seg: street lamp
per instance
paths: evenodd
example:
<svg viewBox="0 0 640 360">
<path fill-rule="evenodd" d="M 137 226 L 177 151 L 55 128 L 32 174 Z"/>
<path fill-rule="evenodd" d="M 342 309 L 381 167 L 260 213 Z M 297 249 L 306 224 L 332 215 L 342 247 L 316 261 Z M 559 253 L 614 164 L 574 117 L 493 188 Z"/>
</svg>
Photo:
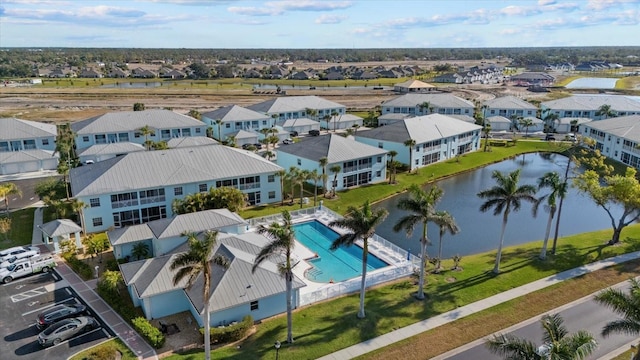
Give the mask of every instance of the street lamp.
<svg viewBox="0 0 640 360">
<path fill-rule="evenodd" d="M 276 341 L 274 345 L 274 346 L 276 350 L 276 360 L 280 359 L 279 358 L 279 350 L 281 346 L 281 343 L 278 341 Z"/>
</svg>

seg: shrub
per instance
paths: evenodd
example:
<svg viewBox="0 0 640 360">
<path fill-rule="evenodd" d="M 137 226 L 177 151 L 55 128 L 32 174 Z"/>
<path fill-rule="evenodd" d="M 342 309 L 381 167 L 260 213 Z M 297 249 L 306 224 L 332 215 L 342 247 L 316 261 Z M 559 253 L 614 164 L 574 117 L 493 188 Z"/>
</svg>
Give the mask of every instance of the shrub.
<svg viewBox="0 0 640 360">
<path fill-rule="evenodd" d="M 149 321 L 142 317 L 137 317 L 132 320 L 132 324 L 135 330 L 143 337 L 148 341 L 150 345 L 157 349 L 162 347 L 164 344 L 166 339 L 164 335 L 161 331 L 151 324 Z"/>
<path fill-rule="evenodd" d="M 91 350 L 89 354 L 82 359 L 84 360 L 115 360 L 117 357 L 118 349 L 114 343 L 108 343 L 101 346 L 97 347 Z"/>
<path fill-rule="evenodd" d="M 119 262 L 115 259 L 109 259 L 105 262 L 105 266 L 106 270 L 113 271 L 119 271 Z"/>
<path fill-rule="evenodd" d="M 210 342 L 219 344 L 237 341 L 245 337 L 247 333 L 253 325 L 253 320 L 251 316 L 247 314 L 242 321 L 238 323 L 233 325 L 229 325 L 222 328 L 210 328 Z M 202 327 L 199 332 L 204 336 L 204 330 Z"/>
<path fill-rule="evenodd" d="M 93 270 L 90 266 L 79 259 L 73 254 L 66 254 L 62 256 L 67 262 L 72 269 L 81 277 L 85 280 L 89 280 L 93 278 Z"/>
</svg>

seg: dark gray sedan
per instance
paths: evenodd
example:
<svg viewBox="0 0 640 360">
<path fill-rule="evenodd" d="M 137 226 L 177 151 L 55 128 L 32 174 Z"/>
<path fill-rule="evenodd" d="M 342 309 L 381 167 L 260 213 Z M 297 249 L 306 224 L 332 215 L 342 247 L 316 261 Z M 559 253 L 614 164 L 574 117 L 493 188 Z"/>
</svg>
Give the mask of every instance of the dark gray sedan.
<svg viewBox="0 0 640 360">
<path fill-rule="evenodd" d="M 93 317 L 84 316 L 75 318 L 65 319 L 55 323 L 42 332 L 38 336 L 38 342 L 42 347 L 57 345 L 63 341 L 85 332 L 90 331 L 100 326 L 98 323 Z"/>
</svg>

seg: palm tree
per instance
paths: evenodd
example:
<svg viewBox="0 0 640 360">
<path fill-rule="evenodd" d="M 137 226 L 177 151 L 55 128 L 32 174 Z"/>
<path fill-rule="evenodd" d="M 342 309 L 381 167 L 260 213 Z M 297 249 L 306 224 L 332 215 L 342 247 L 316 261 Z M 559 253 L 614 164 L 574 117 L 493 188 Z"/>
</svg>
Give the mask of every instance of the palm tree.
<svg viewBox="0 0 640 360">
<path fill-rule="evenodd" d="M 421 112 L 425 113 L 425 116 L 428 112 L 425 112 L 425 110 L 428 110 L 430 112 L 432 109 L 432 108 L 429 102 L 426 101 L 418 105 L 419 108 Z"/>
<path fill-rule="evenodd" d="M 585 331 L 578 331 L 577 333 L 569 335 L 566 327 L 564 326 L 562 317 L 558 314 L 546 315 L 542 317 L 541 324 L 544 332 L 542 345 L 538 346 L 530 341 L 513 335 L 507 334 L 496 335 L 491 339 L 487 340 L 486 346 L 492 352 L 506 359 L 538 360 L 550 359 L 573 360 L 578 360 L 586 358 L 595 351 L 597 344 L 592 335 Z"/>
<path fill-rule="evenodd" d="M 457 234 L 460 230 L 453 216 L 449 212 L 445 211 L 436 211 L 433 221 L 439 228 L 439 240 L 438 261 L 436 267 L 436 271 L 440 271 L 441 267 L 442 251 L 443 239 L 446 232 L 448 232 L 453 235 Z"/>
<path fill-rule="evenodd" d="M 186 288 L 190 290 L 202 274 L 203 280 L 203 293 L 204 313 L 205 317 L 204 322 L 205 359 L 209 360 L 211 358 L 210 339 L 210 315 L 209 311 L 210 303 L 210 295 L 211 278 L 214 271 L 221 272 L 225 270 L 229 267 L 229 262 L 228 258 L 214 253 L 214 249 L 216 245 L 217 241 L 218 232 L 210 230 L 205 232 L 200 236 L 194 232 L 186 233 L 189 250 L 186 252 L 178 254 L 172 261 L 169 268 L 174 271 L 177 270 L 174 275 L 173 280 L 174 287 L 186 278 Z"/>
<path fill-rule="evenodd" d="M 331 132 L 330 131 L 329 123 L 331 119 L 331 115 L 328 115 L 328 114 L 324 116 L 323 119 L 327 124 L 327 133 Z"/>
<path fill-rule="evenodd" d="M 602 335 L 606 337 L 614 333 L 619 333 L 631 335 L 640 335 L 640 282 L 636 279 L 630 279 L 631 286 L 627 294 L 620 290 L 611 288 L 607 289 L 595 296 L 596 302 L 606 306 L 622 317 L 622 319 L 614 320 L 606 324 L 602 331 Z M 633 360 L 640 360 L 640 342 L 636 347 L 636 353 Z"/>
<path fill-rule="evenodd" d="M 500 238 L 499 246 L 497 252 L 495 264 L 493 271 L 497 275 L 499 272 L 502 248 L 504 243 L 504 236 L 510 212 L 519 210 L 523 201 L 534 203 L 536 200 L 534 196 L 536 192 L 535 186 L 531 185 L 519 185 L 520 170 L 519 169 L 512 172 L 506 176 L 497 170 L 493 172 L 492 178 L 496 180 L 497 185 L 489 189 L 482 191 L 476 195 L 483 199 L 488 199 L 481 205 L 480 209 L 483 213 L 494 207 L 493 215 L 503 214 L 502 228 Z"/>
<path fill-rule="evenodd" d="M 22 198 L 22 192 L 21 190 L 15 183 L 7 182 L 8 183 L 0 184 L 0 198 L 4 198 L 5 208 L 5 210 L 8 214 L 9 210 L 9 196 L 12 195 L 17 195 Z"/>
<path fill-rule="evenodd" d="M 314 186 L 314 207 L 317 206 L 317 200 L 318 184 L 318 180 L 322 179 L 320 174 L 319 174 L 317 169 L 312 170 L 314 171 L 309 172 L 309 174 L 308 179 L 313 180 Z"/>
<path fill-rule="evenodd" d="M 390 150 L 389 153 L 390 158 L 389 161 L 390 174 L 389 179 L 389 184 L 391 184 L 395 183 L 395 178 L 396 166 L 394 166 L 395 161 L 394 157 L 398 155 L 397 151 L 393 150 Z"/>
<path fill-rule="evenodd" d="M 316 109 L 306 108 L 305 111 L 306 115 L 310 117 L 310 119 L 314 119 L 315 120 L 318 113 L 318 110 Z"/>
<path fill-rule="evenodd" d="M 372 210 L 368 199 L 360 210 L 353 206 L 349 206 L 345 217 L 341 219 L 330 222 L 329 227 L 337 226 L 349 231 L 342 234 L 331 245 L 332 251 L 342 246 L 352 246 L 358 239 L 362 239 L 362 267 L 360 297 L 360 306 L 358 314 L 358 318 L 365 318 L 365 313 L 364 306 L 366 279 L 368 248 L 368 239 L 375 233 L 375 229 L 386 217 L 389 213 L 384 209 Z"/>
<path fill-rule="evenodd" d="M 602 104 L 595 113 L 596 116 L 602 116 L 606 119 L 610 117 L 614 117 L 617 115 L 615 111 L 612 110 L 611 106 L 607 104 Z"/>
<path fill-rule="evenodd" d="M 334 174 L 334 178 L 332 184 L 332 196 L 335 197 L 336 195 L 337 179 L 338 175 L 342 169 L 340 165 L 334 164 L 328 169 Z"/>
<path fill-rule="evenodd" d="M 145 140 L 144 144 L 145 144 L 146 149 L 149 150 L 151 149 L 151 144 L 153 144 L 153 142 L 149 142 L 148 136 L 154 136 L 155 134 L 155 130 L 148 125 L 146 125 L 142 127 L 137 130 L 144 136 Z"/>
<path fill-rule="evenodd" d="M 252 269 L 253 274 L 263 261 L 270 258 L 279 258 L 281 254 L 285 257 L 284 262 L 278 264 L 278 269 L 281 275 L 285 278 L 286 288 L 287 328 L 287 343 L 293 343 L 292 326 L 292 288 L 294 275 L 293 270 L 294 265 L 291 258 L 293 249 L 295 244 L 294 238 L 295 234 L 292 225 L 292 220 L 289 212 L 286 210 L 282 211 L 283 223 L 274 222 L 268 227 L 261 225 L 257 228 L 258 233 L 265 235 L 271 241 L 260 250 L 255 259 Z"/>
<path fill-rule="evenodd" d="M 270 161 L 274 158 L 275 158 L 276 154 L 274 152 L 266 150 L 262 155 L 265 158 Z"/>
<path fill-rule="evenodd" d="M 484 150 L 482 151 L 487 152 L 488 145 L 489 141 L 489 137 L 491 130 L 491 125 L 492 124 L 488 123 L 486 124 L 485 124 L 482 130 L 482 131 L 485 136 L 484 149 Z"/>
<path fill-rule="evenodd" d="M 221 130 L 221 126 L 223 122 L 221 119 L 216 119 L 215 122 L 216 126 L 217 124 L 218 132 L 218 141 L 222 142 L 223 141 L 222 136 Z"/>
<path fill-rule="evenodd" d="M 133 245 L 131 254 L 136 257 L 137 260 L 140 260 L 142 258 L 146 258 L 149 254 L 149 247 L 146 243 L 142 242 L 138 242 Z"/>
<path fill-rule="evenodd" d="M 291 193 L 290 191 L 291 204 L 295 203 L 294 202 L 295 196 L 294 197 L 295 188 L 299 175 L 300 169 L 295 166 L 291 166 L 288 173 L 287 174 L 287 179 L 289 180 Z"/>
<path fill-rule="evenodd" d="M 416 141 L 413 139 L 409 139 L 404 142 L 404 145 L 408 147 L 409 151 L 409 173 L 411 173 L 413 168 L 413 148 L 416 144 Z"/>
<path fill-rule="evenodd" d="M 519 117 L 518 122 L 520 126 L 525 128 L 525 137 L 528 137 L 528 131 L 529 127 L 533 126 L 533 120 L 530 118 L 520 118 Z"/>
<path fill-rule="evenodd" d="M 555 128 L 554 123 L 559 120 L 559 115 L 555 113 L 551 112 L 551 110 L 547 108 L 546 115 L 543 120 L 545 121 L 545 125 L 547 126 L 547 132 L 550 133 L 554 132 Z"/>
<path fill-rule="evenodd" d="M 308 170 L 304 169 L 305 170 L 298 170 L 294 180 L 297 185 L 299 186 L 300 202 L 300 208 L 304 207 L 303 206 L 303 193 L 304 183 L 308 180 L 310 176 L 310 172 Z"/>
<path fill-rule="evenodd" d="M 428 222 L 435 220 L 435 204 L 442 198 L 443 190 L 436 186 L 431 187 L 428 191 L 425 191 L 415 184 L 410 187 L 409 191 L 412 196 L 400 199 L 397 205 L 398 209 L 408 211 L 411 213 L 399 219 L 392 229 L 397 232 L 405 230 L 407 237 L 411 237 L 415 227 L 418 223 L 422 223 L 422 231 L 420 239 L 421 249 L 420 273 L 419 280 L 418 292 L 416 297 L 421 300 L 425 298 L 424 293 L 425 271 L 425 263 L 427 260 L 427 246 L 431 243 L 427 235 L 427 228 Z"/>
<path fill-rule="evenodd" d="M 276 176 L 280 178 L 281 192 L 281 206 L 284 206 L 285 193 L 284 184 L 285 178 L 287 174 L 286 170 L 283 169 L 276 171 L 275 176 Z"/>
<path fill-rule="evenodd" d="M 86 228 L 84 216 L 84 209 L 89 208 L 89 207 L 90 206 L 78 199 L 73 199 L 70 204 L 73 211 L 77 213 L 79 217 L 81 223 L 82 233 L 86 235 Z"/>
<path fill-rule="evenodd" d="M 331 117 L 334 124 L 333 129 L 334 134 L 336 131 L 336 126 L 338 118 L 338 112 L 334 110 L 334 111 L 331 112 Z"/>
<path fill-rule="evenodd" d="M 326 172 L 326 168 L 328 164 L 328 158 L 326 157 L 321 157 L 319 160 L 319 165 L 320 165 L 322 169 L 322 173 L 323 189 L 324 194 L 323 195 L 326 199 L 327 189 L 327 184 L 328 176 Z"/>
<path fill-rule="evenodd" d="M 549 216 L 542 249 L 539 258 L 544 261 L 546 258 L 547 247 L 552 224 L 557 208 L 557 199 L 565 197 L 567 193 L 568 189 L 567 183 L 561 180 L 559 174 L 556 172 L 548 172 L 538 179 L 538 189 L 549 188 L 551 192 L 548 194 L 543 196 L 535 203 L 534 210 L 534 217 L 537 212 L 539 204 L 546 199 L 546 208 L 548 208 Z"/>
<path fill-rule="evenodd" d="M 360 126 L 359 124 L 356 124 L 352 125 L 353 133 L 354 138 L 357 134 L 357 130 L 361 127 Z"/>
</svg>

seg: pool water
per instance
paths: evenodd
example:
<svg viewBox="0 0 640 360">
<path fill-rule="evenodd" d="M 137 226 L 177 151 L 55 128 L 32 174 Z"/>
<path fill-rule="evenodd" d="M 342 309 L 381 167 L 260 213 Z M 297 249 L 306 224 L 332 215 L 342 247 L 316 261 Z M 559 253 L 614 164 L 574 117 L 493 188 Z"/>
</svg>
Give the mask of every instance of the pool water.
<svg viewBox="0 0 640 360">
<path fill-rule="evenodd" d="M 318 255 L 318 257 L 307 261 L 314 266 L 305 273 L 305 277 L 310 280 L 317 282 L 338 282 L 353 278 L 361 275 L 362 263 L 362 248 L 356 245 L 345 247 L 340 247 L 334 251 L 330 250 L 331 245 L 336 238 L 340 237 L 337 233 L 318 221 L 313 221 L 294 225 L 295 237 L 299 242 L 310 250 Z M 367 259 L 367 271 L 370 271 L 388 266 L 389 265 L 369 252 Z"/>
</svg>

